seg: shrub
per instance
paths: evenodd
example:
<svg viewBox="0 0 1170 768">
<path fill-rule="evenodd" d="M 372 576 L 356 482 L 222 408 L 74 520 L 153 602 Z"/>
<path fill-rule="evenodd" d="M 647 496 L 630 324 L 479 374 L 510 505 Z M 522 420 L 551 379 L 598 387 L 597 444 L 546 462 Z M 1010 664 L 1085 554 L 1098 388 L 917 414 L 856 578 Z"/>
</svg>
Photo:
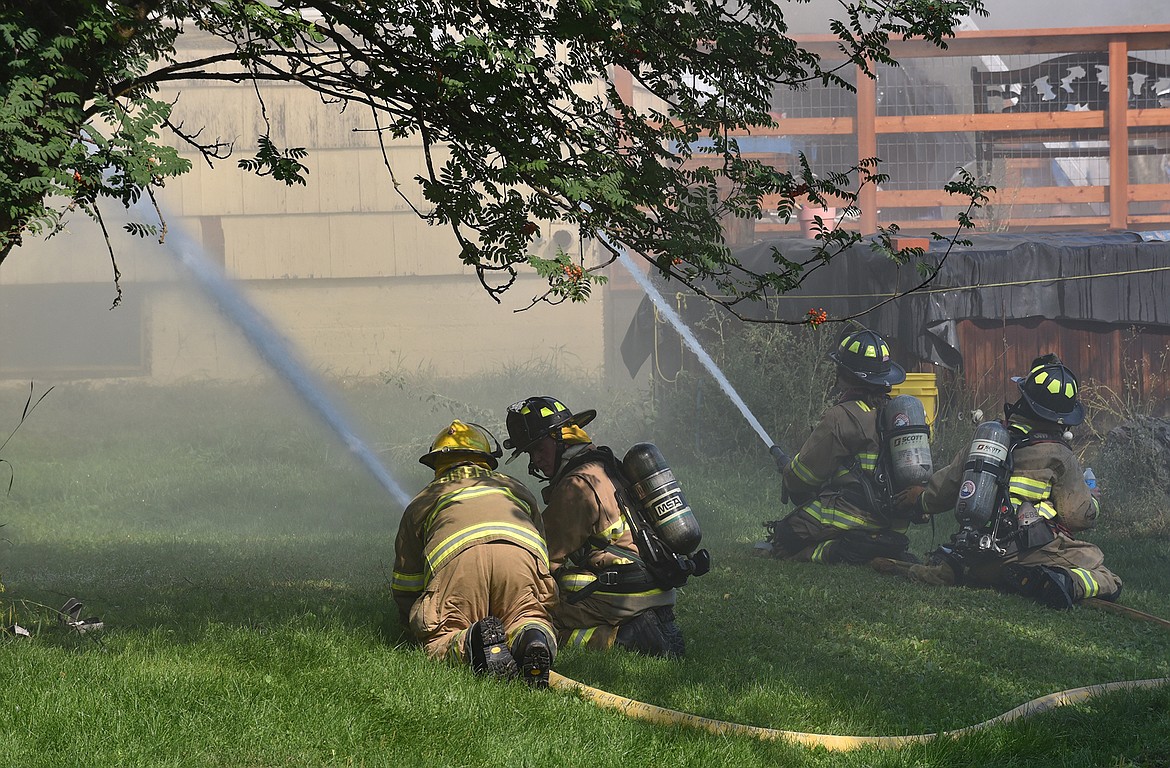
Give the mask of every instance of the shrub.
<svg viewBox="0 0 1170 768">
<path fill-rule="evenodd" d="M 833 363 L 825 357 L 837 337 L 831 330 L 777 325 L 744 324 L 712 311 L 696 330 L 704 340 L 705 350 L 773 442 L 792 452 L 804 439 L 830 403 L 829 390 L 835 376 Z M 698 458 L 722 457 L 752 451 L 767 456 L 762 440 L 722 386 L 691 356 L 673 381 L 658 379 L 654 385 L 659 423 L 672 451 Z"/>
<path fill-rule="evenodd" d="M 1135 535 L 1170 537 L 1170 420 L 1144 415 L 1135 415 L 1109 432 L 1094 461 L 1094 470 L 1101 485 L 1103 503 L 1110 518 L 1132 529 Z"/>
</svg>

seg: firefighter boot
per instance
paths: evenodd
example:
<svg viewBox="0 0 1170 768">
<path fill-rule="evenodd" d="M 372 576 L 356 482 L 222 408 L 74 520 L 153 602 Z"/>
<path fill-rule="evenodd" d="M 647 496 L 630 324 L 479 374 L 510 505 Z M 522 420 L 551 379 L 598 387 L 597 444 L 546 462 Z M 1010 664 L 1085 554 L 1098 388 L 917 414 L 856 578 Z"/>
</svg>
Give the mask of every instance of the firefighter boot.
<svg viewBox="0 0 1170 768">
<path fill-rule="evenodd" d="M 615 640 L 615 645 L 636 652 L 652 656 L 669 656 L 671 652 L 670 642 L 666 636 L 656 613 L 652 610 L 647 610 L 620 624 Z"/>
<path fill-rule="evenodd" d="M 1075 601 L 1072 579 L 1069 574 L 1061 569 L 1044 566 L 1026 566 L 1015 564 L 1006 569 L 1005 578 L 1011 590 L 1049 607 L 1059 610 L 1071 609 Z"/>
<path fill-rule="evenodd" d="M 549 681 L 549 675 L 553 658 L 552 645 L 547 636 L 541 629 L 533 627 L 524 631 L 514 644 L 513 656 L 519 668 L 520 674 L 526 683 L 535 688 L 547 688 Z"/>
<path fill-rule="evenodd" d="M 672 606 L 662 606 L 651 609 L 656 613 L 669 649 L 666 655 L 670 658 L 682 658 L 685 654 L 685 640 L 681 629 L 676 622 Z"/>
<path fill-rule="evenodd" d="M 499 619 L 493 616 L 487 616 L 471 626 L 466 635 L 466 655 L 473 672 L 509 680 L 518 674 L 516 663 L 508 647 L 506 634 Z"/>
</svg>

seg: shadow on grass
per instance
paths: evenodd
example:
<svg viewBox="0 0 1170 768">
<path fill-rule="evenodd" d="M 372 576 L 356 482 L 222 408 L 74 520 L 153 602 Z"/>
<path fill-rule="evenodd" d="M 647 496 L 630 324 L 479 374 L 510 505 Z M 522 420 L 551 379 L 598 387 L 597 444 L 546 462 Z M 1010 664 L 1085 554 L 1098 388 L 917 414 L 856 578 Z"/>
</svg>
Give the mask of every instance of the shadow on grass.
<svg viewBox="0 0 1170 768">
<path fill-rule="evenodd" d="M 85 613 L 103 618 L 106 638 L 124 631 L 145 632 L 162 628 L 178 643 L 197 643 L 212 624 L 224 624 L 264 631 L 266 627 L 299 623 L 310 625 L 340 625 L 375 634 L 383 643 L 398 644 L 402 639 L 388 585 L 393 553 L 371 546 L 369 536 L 291 536 L 284 541 L 245 539 L 231 545 L 177 541 L 166 543 L 38 544 L 7 548 L 5 575 L 8 602 L 57 608 L 72 596 L 85 603 Z"/>
<path fill-rule="evenodd" d="M 765 727 L 831 733 L 881 735 L 951 730 L 986 720 L 1036 697 L 1066 689 L 1114 681 L 1170 676 L 1170 635 L 1160 628 L 1085 608 L 1058 613 L 1021 599 L 984 590 L 932 588 L 878 576 L 864 569 L 780 562 L 724 553 L 715 560 L 740 591 L 725 592 L 727 580 L 698 581 L 684 591 L 676 608 L 688 640 L 688 658 L 676 663 L 618 654 L 565 654 L 559 671 L 615 693 L 703 716 Z"/>
</svg>

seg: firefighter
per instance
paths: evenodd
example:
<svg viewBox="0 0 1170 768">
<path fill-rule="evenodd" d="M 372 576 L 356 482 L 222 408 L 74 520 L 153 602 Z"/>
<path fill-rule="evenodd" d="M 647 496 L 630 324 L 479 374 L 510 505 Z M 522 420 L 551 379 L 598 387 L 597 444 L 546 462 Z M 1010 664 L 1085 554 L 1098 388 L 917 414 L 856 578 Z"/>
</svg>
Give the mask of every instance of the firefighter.
<svg viewBox="0 0 1170 768">
<path fill-rule="evenodd" d="M 891 516 L 892 500 L 883 497 L 884 492 L 875 478 L 879 452 L 878 417 L 880 408 L 890 400 L 891 387 L 905 381 L 905 370 L 891 360 L 888 343 L 875 331 L 864 329 L 849 333 L 828 356 L 836 363 L 835 401 L 794 456 L 782 465 L 782 498 L 798 506 L 783 519 L 765 524 L 769 531 L 768 541 L 758 546 L 773 557 L 830 564 L 863 564 L 879 556 L 909 560 L 907 530 L 911 521 L 909 514 Z"/>
<path fill-rule="evenodd" d="M 503 446 L 513 450 L 508 462 L 527 452 L 530 474 L 549 485 L 542 492 L 550 564 L 561 594 L 552 615 L 562 646 L 606 650 L 616 646 L 652 656 L 681 657 L 685 650 L 683 636 L 674 618 L 675 590 L 658 587 L 642 559 L 618 497 L 626 498 L 623 478 L 611 449 L 595 445 L 583 428 L 597 415 L 593 409 L 575 413 L 554 397 L 530 397 L 508 407 L 506 418 L 508 436 Z"/>
<path fill-rule="evenodd" d="M 1026 376 L 1012 378 L 1021 395 L 1015 403 L 1005 405 L 1006 449 L 1006 499 L 1000 493 L 986 525 L 957 533 L 949 546 L 941 547 L 929 556 L 927 565 L 914 565 L 905 570 L 912 579 L 931 584 L 984 586 L 1017 593 L 1054 608 L 1067 609 L 1086 597 L 1115 601 L 1123 588 L 1121 579 L 1105 567 L 1100 548 L 1075 536 L 1095 526 L 1099 513 L 1099 498 L 1087 485 L 1079 461 L 1067 442 L 1072 438 L 1067 428 L 1081 424 L 1085 415 L 1076 375 L 1053 354 L 1036 358 Z M 966 451 L 953 462 L 933 475 L 926 489 L 913 488 L 900 495 L 899 505 L 926 514 L 935 514 L 955 508 L 959 500 L 969 498 L 974 487 L 971 475 L 965 476 Z"/>
<path fill-rule="evenodd" d="M 435 478 L 409 504 L 403 515 L 396 540 L 392 590 L 402 622 L 430 656 L 467 664 L 477 673 L 508 679 L 519 675 L 532 686 L 545 688 L 557 648 L 550 615 L 557 589 L 548 567 L 548 555 L 537 501 L 520 481 L 495 471 L 502 451 L 484 428 L 455 420 L 434 439 L 430 450 L 418 460 L 435 471 Z"/>
</svg>

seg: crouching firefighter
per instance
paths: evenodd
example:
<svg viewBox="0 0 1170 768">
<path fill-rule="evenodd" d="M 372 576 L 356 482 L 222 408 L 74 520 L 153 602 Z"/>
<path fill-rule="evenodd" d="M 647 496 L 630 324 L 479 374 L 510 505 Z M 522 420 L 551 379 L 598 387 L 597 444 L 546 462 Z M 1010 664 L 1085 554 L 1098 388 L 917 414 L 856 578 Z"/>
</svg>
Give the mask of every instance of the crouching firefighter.
<svg viewBox="0 0 1170 768">
<path fill-rule="evenodd" d="M 583 428 L 597 415 L 591 409 L 576 414 L 554 397 L 531 397 L 509 406 L 506 417 L 508 437 L 503 446 L 514 450 L 508 462 L 527 452 L 530 474 L 550 484 L 542 491 L 550 563 L 561 593 L 552 617 L 562 646 L 606 650 L 616 646 L 652 656 L 681 657 L 685 650 L 683 634 L 675 619 L 676 589 L 690 577 L 705 574 L 710 566 L 706 550 L 697 550 L 701 535 L 695 518 L 657 448 L 645 442 L 634 446 L 620 463 L 608 447 L 595 445 Z"/>
<path fill-rule="evenodd" d="M 925 485 L 933 470 L 923 404 L 911 395 L 890 396 L 891 387 L 905 381 L 905 370 L 891 360 L 887 341 L 869 329 L 848 334 L 828 356 L 836 363 L 836 402 L 826 412 L 794 457 L 788 458 L 777 448 L 772 449 L 782 476 L 782 500 L 793 502 L 797 508 L 781 520 L 766 523 L 768 540 L 756 546 L 773 557 L 831 564 L 864 564 L 878 557 L 909 560 L 907 530 L 917 514 L 895 508 L 894 495 L 908 487 Z"/>
<path fill-rule="evenodd" d="M 931 584 L 984 586 L 1020 594 L 1056 609 L 1067 609 L 1086 597 L 1115 601 L 1122 589 L 1122 580 L 1105 567 L 1100 548 L 1075 536 L 1095 526 L 1099 513 L 1099 500 L 1087 486 L 1078 459 L 1069 446 L 1067 428 L 1080 424 L 1084 418 L 1077 378 L 1054 354 L 1037 358 L 1026 376 L 1012 378 L 1021 392 L 1017 402 L 1005 405 L 1005 420 L 979 424 L 969 450 L 933 476 L 927 488 L 904 493 L 901 503 L 927 515 L 954 509 L 960 528 L 948 544 L 931 553 L 927 565 L 912 566 L 905 571 L 911 579 Z"/>
<path fill-rule="evenodd" d="M 402 516 L 396 540 L 392 589 L 402 623 L 432 658 L 444 658 L 470 665 L 475 672 L 502 678 L 521 677 L 533 687 L 546 687 L 557 648 L 550 612 L 556 597 L 556 585 L 550 572 L 537 500 L 520 481 L 495 471 L 503 451 L 484 428 L 456 420 L 439 434 L 419 461 L 435 471 L 435 478 L 410 503 Z"/>
</svg>

